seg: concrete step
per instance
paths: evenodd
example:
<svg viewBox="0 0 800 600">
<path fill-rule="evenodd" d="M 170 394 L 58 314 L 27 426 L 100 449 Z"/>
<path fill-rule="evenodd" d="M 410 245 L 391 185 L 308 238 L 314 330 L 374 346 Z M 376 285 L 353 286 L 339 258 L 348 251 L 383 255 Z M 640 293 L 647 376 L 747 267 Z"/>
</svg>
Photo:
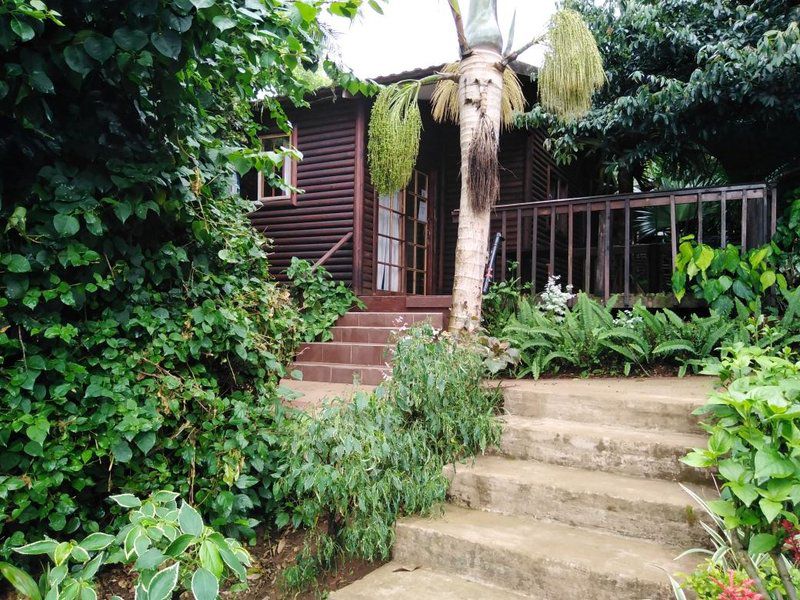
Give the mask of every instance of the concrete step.
<svg viewBox="0 0 800 600">
<path fill-rule="evenodd" d="M 422 568 L 408 567 L 396 562 L 391 562 L 370 573 L 366 577 L 330 594 L 331 600 L 423 600 L 427 599 L 446 600 L 523 600 L 531 597 L 495 587 L 470 581 L 457 576 Z"/>
<path fill-rule="evenodd" d="M 347 365 L 351 364 L 383 366 L 390 360 L 390 347 L 386 344 L 378 344 L 343 342 L 317 342 L 302 344 L 298 352 L 297 359 L 302 362 L 307 363 L 315 362 Z"/>
<path fill-rule="evenodd" d="M 542 600 L 588 599 L 599 600 L 669 600 L 672 594 L 665 572 L 691 572 L 697 559 L 673 560 L 682 550 L 646 541 L 566 525 L 451 506 L 445 506 L 444 517 L 436 519 L 411 518 L 398 521 L 394 560 L 404 565 L 418 565 L 438 571 L 457 573 L 464 578 L 501 587 Z"/>
<path fill-rule="evenodd" d="M 690 413 L 705 402 L 713 388 L 715 379 L 710 377 L 655 377 L 644 379 L 595 378 L 581 380 L 565 379 L 538 380 L 506 380 L 503 384 L 506 411 L 516 415 L 541 418 L 554 418 L 615 426 L 627 426 L 636 428 L 689 433 L 699 433 L 698 419 Z"/>
<path fill-rule="evenodd" d="M 657 480 L 650 480 L 597 471 L 586 470 L 495 456 L 482 456 L 470 465 L 459 465 L 448 468 L 450 501 L 464 507 L 547 520 L 595 529 L 683 548 L 702 547 L 708 543 L 708 535 L 700 525 L 695 503 L 677 483 Z M 718 498 L 718 493 L 710 487 L 693 485 L 692 490 L 708 500 Z"/>
<path fill-rule="evenodd" d="M 334 326 L 331 330 L 334 342 L 343 342 L 387 344 L 392 337 L 392 334 L 398 330 L 394 327 L 369 327 L 347 326 Z"/>
<path fill-rule="evenodd" d="M 336 326 L 343 327 L 364 327 L 397 328 L 427 321 L 436 328 L 442 328 L 443 324 L 443 317 L 442 312 L 348 312 L 337 321 Z"/>
<path fill-rule="evenodd" d="M 504 429 L 501 441 L 501 453 L 511 458 L 526 459 L 590 470 L 598 470 L 637 477 L 704 483 L 710 479 L 708 471 L 692 468 L 678 461 L 690 448 L 707 446 L 706 436 L 682 433 L 643 430 L 554 419 L 538 419 L 507 414 L 503 418 Z"/>
<path fill-rule="evenodd" d="M 352 384 L 379 385 L 391 370 L 384 366 L 351 364 L 347 365 L 335 363 L 311 362 L 294 362 L 291 368 L 298 370 L 302 373 L 304 381 L 309 381 Z"/>
</svg>

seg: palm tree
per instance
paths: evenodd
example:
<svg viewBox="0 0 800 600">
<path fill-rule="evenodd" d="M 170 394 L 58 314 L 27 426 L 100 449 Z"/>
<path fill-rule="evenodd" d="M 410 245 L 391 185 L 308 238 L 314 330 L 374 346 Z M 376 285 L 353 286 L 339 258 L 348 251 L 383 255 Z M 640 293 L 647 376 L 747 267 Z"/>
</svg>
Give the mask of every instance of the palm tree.
<svg viewBox="0 0 800 600">
<path fill-rule="evenodd" d="M 540 101 L 544 108 L 565 120 L 573 119 L 589 110 L 592 95 L 605 81 L 601 58 L 593 37 L 578 13 L 567 8 L 555 14 L 547 32 L 512 51 L 514 26 L 513 21 L 505 51 L 497 16 L 497 0 L 471 0 L 469 17 L 465 25 L 458 0 L 448 0 L 457 35 L 461 59 L 438 73 L 420 80 L 399 82 L 382 88 L 374 105 L 369 127 L 368 156 L 373 183 L 379 193 L 394 193 L 408 184 L 417 158 L 421 128 L 418 97 L 421 85 L 437 83 L 432 100 L 434 118 L 440 121 L 450 120 L 460 125 L 461 169 L 461 193 L 450 330 L 475 329 L 480 323 L 483 278 L 489 239 L 490 213 L 499 196 L 498 151 L 500 130 L 513 124 L 514 116 L 524 108 L 524 98 L 517 74 L 519 54 L 535 45 L 544 44 L 548 49 L 538 80 Z"/>
</svg>

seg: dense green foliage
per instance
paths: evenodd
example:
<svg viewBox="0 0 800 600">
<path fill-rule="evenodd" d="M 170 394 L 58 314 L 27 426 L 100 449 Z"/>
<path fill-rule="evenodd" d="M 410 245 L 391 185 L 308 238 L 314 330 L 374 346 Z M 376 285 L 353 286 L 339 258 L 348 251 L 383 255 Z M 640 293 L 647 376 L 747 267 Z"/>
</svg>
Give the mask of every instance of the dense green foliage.
<svg viewBox="0 0 800 600">
<path fill-rule="evenodd" d="M 763 599 L 795 597 L 800 578 L 797 566 L 800 559 L 800 530 L 798 526 L 798 505 L 800 501 L 800 469 L 798 465 L 798 430 L 795 422 L 800 406 L 800 363 L 795 352 L 787 348 L 766 349 L 737 343 L 723 348 L 721 360 L 710 361 L 705 373 L 719 376 L 720 384 L 707 403 L 696 411 L 709 435 L 707 447 L 695 449 L 682 460 L 695 467 L 714 468 L 716 478 L 721 487 L 721 498 L 705 502 L 695 496 L 712 520 L 715 528 L 706 527 L 711 536 L 714 547 L 712 558 L 684 579 L 680 587 L 674 582 L 676 597 L 682 600 L 686 597 L 681 588 L 695 591 L 699 598 L 717 598 L 720 580 L 729 580 L 761 594 Z"/>
<path fill-rule="evenodd" d="M 584 151 L 605 168 L 605 182 L 611 191 L 617 187 L 616 180 L 637 179 L 642 186 L 648 186 L 647 168 L 655 160 L 670 173 L 707 173 L 708 153 L 717 158 L 732 181 L 760 180 L 800 154 L 800 80 L 795 76 L 800 65 L 800 7 L 790 0 L 762 0 L 754 3 L 737 0 L 608 0 L 600 4 L 591 0 L 578 0 L 568 3 L 583 15 L 597 40 L 609 83 L 595 96 L 593 109 L 580 120 L 564 124 L 537 106 L 522 119 L 526 125 L 548 127 L 552 148 L 560 160 L 567 160 Z"/>
<path fill-rule="evenodd" d="M 286 275 L 292 284 L 290 289 L 293 298 L 298 305 L 303 323 L 303 342 L 326 341 L 332 339 L 330 329 L 339 317 L 355 306 L 363 306 L 351 289 L 342 282 L 335 282 L 328 271 L 322 266 L 314 268 L 308 261 L 293 257 Z"/>
<path fill-rule="evenodd" d="M 712 510 L 723 519 L 727 529 L 744 529 L 751 553 L 767 552 L 779 547 L 780 537 L 773 526 L 777 519 L 785 519 L 798 526 L 797 508 L 800 503 L 800 469 L 796 463 L 800 441 L 800 433 L 793 422 L 800 413 L 800 364 L 795 357 L 738 344 L 724 349 L 720 363 L 704 372 L 718 374 L 725 390 L 713 394 L 709 402 L 697 411 L 703 418 L 710 437 L 707 449 L 696 449 L 684 459 L 687 464 L 698 467 L 716 467 L 723 486 L 722 499 L 709 504 Z"/>
<path fill-rule="evenodd" d="M 767 301 L 776 284 L 781 291 L 787 289 L 786 277 L 777 271 L 775 256 L 781 253 L 775 245 L 769 244 L 742 253 L 740 247 L 729 244 L 724 248 L 716 248 L 685 239 L 680 245 L 672 278 L 672 288 L 678 301 L 684 297 L 688 287 L 692 290 L 694 296 L 706 302 L 711 309 L 726 316 L 734 311 L 737 302 L 745 304 L 752 312 L 760 307 L 762 299 Z"/>
<path fill-rule="evenodd" d="M 325 405 L 317 415 L 293 414 L 284 442 L 286 460 L 275 483 L 276 497 L 288 507 L 279 517 L 279 524 L 305 525 L 316 532 L 316 543 L 287 575 L 287 581 L 295 585 L 307 581 L 319 567 L 326 567 L 343 554 L 373 559 L 388 557 L 396 518 L 405 514 L 430 512 L 436 503 L 444 501 L 448 483 L 442 467 L 483 450 L 499 441 L 500 426 L 494 415 L 499 403 L 499 394 L 482 387 L 485 370 L 481 353 L 466 339 L 457 340 L 447 334 L 434 331 L 428 324 L 406 330 L 397 341 L 391 377 L 373 393 L 358 392 L 351 401 L 337 400 Z"/>
<path fill-rule="evenodd" d="M 190 590 L 195 600 L 211 600 L 218 598 L 220 583 L 234 575 L 240 581 L 230 588 L 235 592 L 246 587 L 246 570 L 251 561 L 248 552 L 235 540 L 226 538 L 212 528 L 205 525 L 201 516 L 191 505 L 182 500 L 179 507 L 177 493 L 161 490 L 143 501 L 131 494 L 122 494 L 109 498 L 118 505 L 128 510 L 129 523 L 115 535 L 98 532 L 90 534 L 80 541 L 57 541 L 47 538 L 13 549 L 16 553 L 29 556 L 48 556 L 53 563 L 40 578 L 38 583 L 26 572 L 6 563 L 0 563 L 0 571 L 23 597 L 32 600 L 56 598 L 90 600 L 97 600 L 94 584 L 95 576 L 104 565 L 119 563 L 129 564 L 138 575 L 135 587 L 136 600 L 164 600 L 173 596 L 174 591 Z M 116 595 L 110 600 L 122 600 Z"/>
<path fill-rule="evenodd" d="M 95 530 L 115 514 L 101 500 L 110 492 L 122 490 L 144 495 L 159 488 L 177 491 L 228 533 L 247 532 L 273 508 L 270 474 L 276 455 L 273 413 L 276 383 L 301 336 L 302 321 L 287 294 L 270 281 L 262 238 L 251 230 L 246 215 L 252 206 L 230 194 L 233 166 L 241 172 L 258 166 L 271 178 L 285 157 L 259 148 L 251 103 L 263 89 L 281 93 L 288 102 L 300 103 L 305 88 L 294 80 L 298 65 L 315 66 L 320 58 L 321 32 L 316 20 L 321 10 L 353 15 L 360 1 L 283 3 L 272 0 L 51 0 L 49 14 L 41 1 L 5 0 L 0 7 L 0 42 L 3 76 L 0 85 L 0 365 L 0 536 L 4 549 L 47 534 L 58 538 Z M 262 110 L 284 128 L 288 125 L 274 93 L 263 98 Z"/>
<path fill-rule="evenodd" d="M 715 356 L 722 345 L 736 341 L 756 344 L 764 348 L 779 348 L 800 341 L 800 323 L 797 318 L 800 296 L 796 293 L 785 296 L 789 308 L 781 318 L 760 314 L 751 315 L 744 307 L 734 319 L 714 313 L 705 317 L 694 314 L 685 319 L 669 309 L 652 311 L 639 304 L 629 311 L 619 311 L 613 308 L 617 298 L 612 298 L 604 305 L 581 292 L 572 305 L 553 310 L 539 300 L 524 296 L 519 299 L 515 312 L 504 324 L 490 324 L 490 328 L 502 330 L 501 337 L 509 341 L 519 352 L 519 364 L 511 371 L 518 377 L 533 377 L 565 371 L 584 375 L 646 373 L 653 367 L 673 367 L 681 374 L 701 368 L 707 358 Z"/>
</svg>

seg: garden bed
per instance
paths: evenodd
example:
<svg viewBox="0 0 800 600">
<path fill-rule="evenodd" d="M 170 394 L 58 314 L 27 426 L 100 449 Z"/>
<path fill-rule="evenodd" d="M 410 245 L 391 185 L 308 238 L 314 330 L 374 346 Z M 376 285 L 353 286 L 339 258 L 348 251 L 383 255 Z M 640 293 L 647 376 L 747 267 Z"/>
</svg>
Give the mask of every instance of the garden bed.
<svg viewBox="0 0 800 600">
<path fill-rule="evenodd" d="M 352 558 L 338 564 L 335 568 L 320 575 L 315 582 L 303 591 L 286 590 L 281 579 L 281 573 L 288 567 L 295 564 L 298 555 L 302 549 L 307 535 L 306 530 L 287 532 L 260 532 L 256 545 L 248 548 L 254 561 L 248 577 L 249 588 L 242 592 L 222 592 L 220 597 L 241 600 L 268 600 L 288 598 L 295 600 L 312 600 L 324 596 L 325 592 L 337 590 L 363 577 L 384 563 L 373 562 Z M 132 598 L 137 574 L 130 569 L 120 566 L 104 572 L 98 579 L 97 593 L 99 598 L 110 598 L 115 594 L 125 599 Z"/>
</svg>

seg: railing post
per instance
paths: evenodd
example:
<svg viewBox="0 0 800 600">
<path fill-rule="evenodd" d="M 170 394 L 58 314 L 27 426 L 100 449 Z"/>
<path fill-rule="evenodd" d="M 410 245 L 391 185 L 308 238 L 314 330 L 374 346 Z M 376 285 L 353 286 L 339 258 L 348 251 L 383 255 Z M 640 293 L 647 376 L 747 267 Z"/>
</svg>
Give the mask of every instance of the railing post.
<svg viewBox="0 0 800 600">
<path fill-rule="evenodd" d="M 573 285 L 573 216 L 573 204 L 568 204 L 568 242 L 567 265 L 567 285 Z"/>
<path fill-rule="evenodd" d="M 517 215 L 516 224 L 517 229 L 516 238 L 516 251 L 517 267 L 516 272 L 518 281 L 521 285 L 522 273 L 522 209 L 518 208 L 516 211 Z"/>
<path fill-rule="evenodd" d="M 742 251 L 747 251 L 747 191 L 742 189 L 741 212 L 741 245 Z"/>
<path fill-rule="evenodd" d="M 592 243 L 591 228 L 592 215 L 591 202 L 587 200 L 586 205 L 586 221 L 585 244 L 585 259 L 584 282 L 584 290 L 588 295 L 591 289 L 591 247 Z"/>
<path fill-rule="evenodd" d="M 727 244 L 727 211 L 726 207 L 727 199 L 727 191 L 722 191 L 721 194 L 720 218 L 721 226 L 721 247 L 725 248 Z"/>
<path fill-rule="evenodd" d="M 697 214 L 698 224 L 697 237 L 698 243 L 703 244 L 703 223 L 702 200 L 702 193 L 698 192 L 697 197 Z"/>
<path fill-rule="evenodd" d="M 675 195 L 670 193 L 670 220 L 671 240 L 672 262 L 672 271 L 674 271 L 676 267 L 677 245 L 677 231 L 676 218 Z"/>
<path fill-rule="evenodd" d="M 495 278 L 501 281 L 506 281 L 507 257 L 507 215 L 506 211 L 501 211 L 501 234 L 503 238 L 501 253 L 501 278 Z"/>
<path fill-rule="evenodd" d="M 604 300 L 608 300 L 610 297 L 610 273 L 611 251 L 612 247 L 611 238 L 611 212 L 610 201 L 606 199 L 605 206 L 605 237 L 603 250 L 605 254 L 605 258 L 603 268 L 603 286 L 604 288 L 603 292 Z"/>
<path fill-rule="evenodd" d="M 630 226 L 630 199 L 626 197 L 624 208 L 625 233 L 624 250 L 624 303 L 626 307 L 630 305 L 630 273 L 631 251 Z"/>
<path fill-rule="evenodd" d="M 556 207 L 551 204 L 550 211 L 550 238 L 549 261 L 548 274 L 551 276 L 555 274 L 555 248 L 556 216 Z"/>
<path fill-rule="evenodd" d="M 536 293 L 537 265 L 538 257 L 537 253 L 538 249 L 538 207 L 534 206 L 532 218 L 532 255 L 531 278 L 531 289 L 532 293 Z"/>
</svg>

